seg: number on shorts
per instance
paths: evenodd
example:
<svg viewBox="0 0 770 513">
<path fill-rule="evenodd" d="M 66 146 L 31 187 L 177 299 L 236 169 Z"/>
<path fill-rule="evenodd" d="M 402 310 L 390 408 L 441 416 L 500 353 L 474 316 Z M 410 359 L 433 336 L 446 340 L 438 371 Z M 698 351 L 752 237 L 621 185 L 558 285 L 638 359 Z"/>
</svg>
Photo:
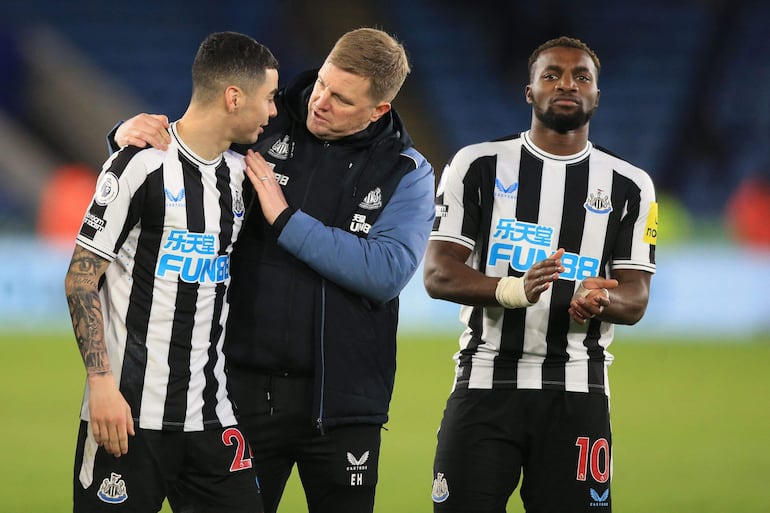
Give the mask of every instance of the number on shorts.
<svg viewBox="0 0 770 513">
<path fill-rule="evenodd" d="M 236 428 L 230 428 L 226 429 L 222 434 L 222 441 L 227 447 L 237 443 L 236 454 L 231 465 L 230 470 L 232 472 L 252 468 L 252 462 L 250 457 L 245 457 L 245 451 L 248 446 L 241 432 Z"/>
<path fill-rule="evenodd" d="M 577 467 L 577 480 L 582 481 L 586 481 L 589 468 L 592 478 L 599 483 L 603 483 L 609 481 L 610 471 L 610 451 L 608 442 L 604 437 L 597 440 L 591 445 L 589 437 L 578 437 L 576 444 L 579 448 Z"/>
</svg>

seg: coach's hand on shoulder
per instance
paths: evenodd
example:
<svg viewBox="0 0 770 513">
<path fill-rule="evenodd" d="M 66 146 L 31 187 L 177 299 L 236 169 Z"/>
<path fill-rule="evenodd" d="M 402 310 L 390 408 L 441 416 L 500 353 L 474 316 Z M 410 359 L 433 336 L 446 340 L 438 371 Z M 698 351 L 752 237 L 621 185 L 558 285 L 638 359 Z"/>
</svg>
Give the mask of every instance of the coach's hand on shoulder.
<svg viewBox="0 0 770 513">
<path fill-rule="evenodd" d="M 117 129 L 115 133 L 115 142 L 120 148 L 130 145 L 136 146 L 142 148 L 147 146 L 148 144 L 158 149 L 166 150 L 170 141 L 170 135 L 168 131 L 169 123 L 167 116 L 158 114 L 151 114 L 141 113 L 122 123 Z"/>
<path fill-rule="evenodd" d="M 94 439 L 98 445 L 103 446 L 106 451 L 113 456 L 118 457 L 128 452 L 128 435 L 135 435 L 134 426 L 130 408 L 119 390 L 112 374 L 90 375 L 88 379 L 89 389 L 89 403 L 90 423 Z"/>
</svg>

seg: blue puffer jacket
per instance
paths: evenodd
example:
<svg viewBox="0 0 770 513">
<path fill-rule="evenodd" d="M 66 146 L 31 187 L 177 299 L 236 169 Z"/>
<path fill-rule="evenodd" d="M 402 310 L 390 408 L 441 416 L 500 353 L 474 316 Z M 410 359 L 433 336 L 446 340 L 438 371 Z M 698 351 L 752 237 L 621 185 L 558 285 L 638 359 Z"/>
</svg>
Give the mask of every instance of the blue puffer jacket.
<svg viewBox="0 0 770 513">
<path fill-rule="evenodd" d="M 272 165 L 290 206 L 271 227 L 264 221 L 255 197 L 232 257 L 229 319 L 225 349 L 230 362 L 264 373 L 314 376 L 317 385 L 315 419 L 319 428 L 361 423 L 385 424 L 395 376 L 398 295 L 420 265 L 434 218 L 434 175 L 432 166 L 416 151 L 397 114 L 392 110 L 362 132 L 329 143 L 316 138 L 306 130 L 307 102 L 316 77 L 316 70 L 305 73 L 276 96 L 278 116 L 272 120 L 254 148 Z"/>
</svg>

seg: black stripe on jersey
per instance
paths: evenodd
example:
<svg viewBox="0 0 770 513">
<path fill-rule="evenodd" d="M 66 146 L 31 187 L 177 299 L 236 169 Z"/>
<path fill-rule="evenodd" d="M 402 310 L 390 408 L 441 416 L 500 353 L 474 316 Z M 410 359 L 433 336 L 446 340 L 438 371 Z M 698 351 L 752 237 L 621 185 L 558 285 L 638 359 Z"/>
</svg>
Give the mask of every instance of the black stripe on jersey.
<svg viewBox="0 0 770 513">
<path fill-rule="evenodd" d="M 215 172 L 216 176 L 216 187 L 220 196 L 219 200 L 220 214 L 220 254 L 225 254 L 226 250 L 229 246 L 232 239 L 234 224 L 234 218 L 233 207 L 234 203 L 230 183 L 230 176 L 231 172 L 224 157 L 217 167 Z"/>
<path fill-rule="evenodd" d="M 599 269 L 599 275 L 605 278 L 608 261 L 615 251 L 612 242 L 616 240 L 621 226 L 623 213 L 629 189 L 637 191 L 635 196 L 639 197 L 639 189 L 632 181 L 614 171 L 613 176 L 611 195 L 611 204 L 615 206 L 609 215 L 601 263 Z M 604 390 L 605 385 L 604 378 L 605 358 L 604 349 L 598 343 L 601 336 L 601 321 L 592 318 L 588 324 L 586 336 L 583 342 L 588 358 L 588 384 L 589 390 Z"/>
<path fill-rule="evenodd" d="M 210 344 L 208 352 L 208 360 L 203 370 L 205 381 L 203 396 L 202 418 L 204 426 L 208 427 L 211 426 L 221 427 L 216 411 L 218 382 L 214 374 L 214 368 L 218 361 L 217 348 L 217 343 L 224 328 L 220 322 L 226 289 L 223 283 L 216 284 L 216 295 L 213 313 L 213 318 L 210 333 Z"/>
<path fill-rule="evenodd" d="M 601 321 L 594 319 L 590 319 L 587 330 L 586 337 L 583 342 L 589 358 L 588 363 L 588 384 L 589 390 L 604 391 L 605 384 L 604 379 L 605 360 L 604 349 L 598 344 L 601 334 Z"/>
<path fill-rule="evenodd" d="M 126 317 L 127 338 L 121 375 L 120 389 L 131 409 L 134 418 L 139 419 L 141 412 L 141 402 L 145 371 L 147 363 L 147 351 L 146 346 L 155 276 L 155 266 L 161 246 L 165 213 L 165 201 L 162 172 L 155 172 L 150 174 L 132 199 L 130 211 L 157 212 L 158 217 L 142 217 L 143 226 L 139 236 L 132 274 L 132 285 Z"/>
<path fill-rule="evenodd" d="M 166 401 L 164 406 L 163 427 L 172 431 L 183 430 L 186 416 L 187 402 L 187 395 L 191 376 L 190 365 L 191 343 L 196 309 L 198 284 L 185 283 L 180 280 L 178 285 L 168 358 L 169 372 Z M 187 204 L 189 205 L 190 196 L 186 191 Z"/>
<path fill-rule="evenodd" d="M 629 227 L 626 231 L 621 229 L 614 248 L 610 248 L 613 254 L 613 258 L 617 260 L 631 259 L 633 243 L 633 226 L 636 222 L 639 216 L 641 199 L 641 192 L 638 186 L 630 179 L 614 171 L 613 176 L 613 194 L 611 200 L 613 205 L 625 206 L 627 212 L 621 223 L 621 226 Z"/>
<path fill-rule="evenodd" d="M 517 196 L 516 215 L 517 220 L 532 223 L 538 223 L 539 218 L 543 168 L 543 161 L 539 158 L 531 153 L 525 146 L 522 146 L 519 175 L 519 191 Z M 519 272 L 518 274 L 511 274 L 519 277 L 524 274 Z"/>
<path fill-rule="evenodd" d="M 147 201 L 146 194 L 149 189 L 147 185 L 150 176 L 155 175 L 153 179 L 162 182 L 162 166 L 148 174 L 148 178 L 139 188 L 135 193 L 129 206 L 124 225 L 118 237 L 113 251 L 117 254 L 132 230 L 141 220 L 142 224 L 142 231 L 148 230 L 157 231 L 162 233 L 164 224 L 165 212 L 165 206 L 164 201 L 159 201 L 155 197 L 151 201 Z M 152 272 L 154 272 L 154 263 Z"/>
<path fill-rule="evenodd" d="M 463 181 L 464 188 L 463 193 L 463 207 L 464 211 L 461 234 L 466 237 L 473 240 L 478 244 L 482 244 L 481 251 L 486 252 L 488 242 L 481 235 L 490 225 L 493 200 L 497 156 L 484 156 L 471 163 Z M 482 212 L 482 205 L 489 205 L 486 212 Z M 484 272 L 484 260 L 483 257 L 480 272 Z"/>
<path fill-rule="evenodd" d="M 194 322 L 197 305 L 199 283 L 186 283 L 179 276 L 168 358 L 169 372 L 169 379 L 164 411 L 163 425 L 171 430 L 182 430 L 184 426 L 187 406 L 187 394 L 191 377 L 190 362 Z M 187 231 L 195 233 L 205 233 L 204 190 L 201 173 L 196 164 L 179 151 L 179 159 L 182 169 L 186 201 Z"/>
<path fill-rule="evenodd" d="M 226 287 L 224 283 L 218 283 L 215 288 L 215 295 L 214 314 L 212 318 L 210 333 L 210 345 L 208 353 L 208 360 L 203 370 L 205 385 L 203 393 L 203 403 L 202 413 L 204 426 L 214 423 L 219 423 L 216 413 L 218 383 L 214 373 L 214 369 L 217 362 L 217 342 L 222 332 L 223 327 L 220 322 L 223 305 L 225 298 Z M 230 184 L 230 170 L 224 157 L 216 169 L 216 186 L 220 196 L 220 232 L 219 239 L 220 254 L 226 254 L 226 250 L 230 245 L 232 238 L 234 222 L 233 213 L 233 199 Z"/>
<path fill-rule="evenodd" d="M 128 146 L 119 152 L 119 153 L 111 163 L 110 167 L 105 172 L 111 172 L 119 179 L 129 162 L 141 149 L 133 146 Z M 104 215 L 107 205 L 101 206 L 93 200 L 89 209 L 89 213 L 99 219 L 104 219 Z M 90 225 L 86 225 L 81 230 L 81 234 L 92 241 L 97 232 L 95 228 Z M 120 246 L 115 247 L 115 253 Z"/>
<path fill-rule="evenodd" d="M 185 190 L 185 195 L 188 199 L 186 203 L 187 228 L 189 232 L 200 233 L 204 233 L 206 228 L 204 205 L 204 187 L 201 172 L 197 163 L 191 160 L 184 154 L 180 150 L 179 158 L 182 168 L 183 178 Z"/>
<path fill-rule="evenodd" d="M 655 265 L 656 262 L 655 259 L 656 244 L 650 244 L 649 255 L 649 259 L 651 264 Z"/>
<path fill-rule="evenodd" d="M 464 213 L 462 228 L 463 235 L 476 241 L 476 248 L 480 259 L 479 270 L 481 274 L 485 272 L 489 243 L 485 235 L 491 230 L 497 160 L 497 156 L 484 156 L 471 163 L 464 179 L 463 203 Z M 476 351 L 478 346 L 483 343 L 483 307 L 474 307 L 468 325 L 471 330 L 471 339 L 460 357 L 460 366 L 470 364 L 470 358 Z M 465 379 L 467 376 L 468 369 L 463 371 Z"/>
<path fill-rule="evenodd" d="M 551 306 L 546 335 L 547 353 L 542 372 L 543 389 L 564 389 L 565 380 L 565 365 L 569 358 L 567 350 L 567 334 L 569 330 L 570 318 L 568 311 L 569 303 L 574 293 L 574 282 L 566 280 L 557 280 L 552 287 Z M 566 166 L 564 200 L 558 248 L 563 248 L 567 251 L 579 254 L 584 230 L 586 211 L 583 204 L 588 194 L 589 170 L 589 158 Z"/>
<path fill-rule="evenodd" d="M 640 198 L 640 189 L 633 181 L 617 172 L 613 172 L 611 203 L 615 207 L 609 215 L 607 232 L 600 270 L 601 276 L 606 276 L 605 271 L 610 256 L 617 258 L 618 253 L 623 254 L 630 259 L 632 239 L 628 237 L 618 236 L 622 225 L 629 223 L 633 225 L 638 217 Z M 589 359 L 588 364 L 588 382 L 589 390 L 604 390 L 605 386 L 604 377 L 604 349 L 598 344 L 601 334 L 601 322 L 595 319 L 589 321 L 587 332 L 583 344 L 586 348 Z M 630 215 L 623 219 L 624 207 L 628 208 Z M 614 247 L 611 242 L 615 241 Z"/>
<path fill-rule="evenodd" d="M 495 360 L 493 381 L 515 383 L 517 379 L 518 360 L 522 357 L 523 351 L 526 308 L 505 309 L 501 332 L 500 351 Z M 534 223 L 538 221 L 540 205 L 539 201 L 542 184 L 543 161 L 522 147 L 519 170 L 519 192 L 517 196 L 515 219 Z M 508 276 L 520 277 L 524 275 L 509 265 L 508 270 Z"/>
</svg>

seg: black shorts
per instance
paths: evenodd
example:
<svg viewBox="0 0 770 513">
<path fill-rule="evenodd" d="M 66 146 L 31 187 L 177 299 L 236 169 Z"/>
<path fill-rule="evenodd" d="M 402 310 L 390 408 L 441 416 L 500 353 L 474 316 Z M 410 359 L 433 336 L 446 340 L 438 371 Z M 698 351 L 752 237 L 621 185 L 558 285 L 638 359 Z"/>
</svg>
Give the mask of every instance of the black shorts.
<svg viewBox="0 0 770 513">
<path fill-rule="evenodd" d="M 263 511 L 259 487 L 245 438 L 236 427 L 194 432 L 176 432 L 136 429 L 136 436 L 129 436 L 128 453 L 117 458 L 109 454 L 101 447 L 97 447 L 92 437 L 88 435 L 88 423 L 81 420 L 74 469 L 74 513 L 114 512 L 131 513 L 158 512 L 166 497 L 175 512 L 192 513 L 215 513 L 228 512 L 251 513 Z"/>
<path fill-rule="evenodd" d="M 521 495 L 527 513 L 546 513 L 577 512 L 610 513 L 611 441 L 608 398 L 602 394 L 536 390 L 497 389 L 493 390 L 457 389 L 450 395 L 438 435 L 438 443 L 434 464 L 434 478 L 432 494 L 435 513 L 504 513 L 507 501 L 517 487 L 523 471 Z"/>
<path fill-rule="evenodd" d="M 248 370 L 231 367 L 228 378 L 231 397 L 235 403 L 240 426 L 252 446 L 253 461 L 259 478 L 266 513 L 274 513 L 277 509 L 286 483 L 295 464 L 306 495 L 309 511 L 316 513 L 365 513 L 373 511 L 381 440 L 381 425 L 355 424 L 327 429 L 323 434 L 316 427 L 313 412 L 314 378 L 261 375 Z"/>
</svg>

